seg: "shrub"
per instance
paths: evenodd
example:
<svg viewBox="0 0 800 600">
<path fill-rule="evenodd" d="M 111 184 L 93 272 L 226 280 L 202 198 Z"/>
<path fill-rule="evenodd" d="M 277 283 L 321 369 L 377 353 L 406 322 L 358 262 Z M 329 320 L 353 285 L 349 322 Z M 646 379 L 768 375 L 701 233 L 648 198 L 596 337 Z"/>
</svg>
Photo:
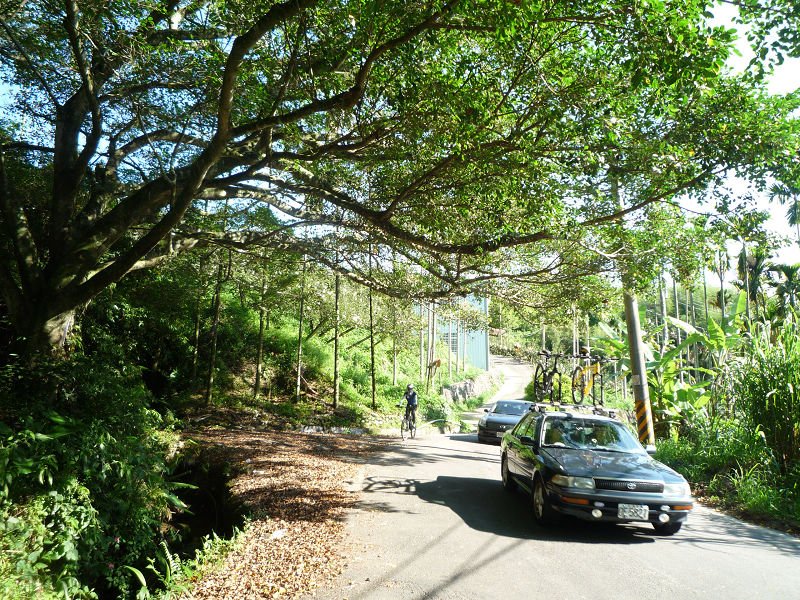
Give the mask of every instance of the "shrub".
<svg viewBox="0 0 800 600">
<path fill-rule="evenodd" d="M 792 464 L 800 460 L 800 336 L 796 316 L 786 320 L 777 332 L 774 340 L 770 340 L 768 330 L 754 336 L 743 364 L 735 373 L 734 383 L 737 394 L 737 407 L 739 416 L 747 421 L 754 430 L 758 429 L 763 432 L 764 439 L 773 452 L 783 473 L 788 472 Z"/>
<path fill-rule="evenodd" d="M 736 419 L 721 419 L 714 421 L 700 422 L 683 436 L 677 436 L 659 441 L 657 458 L 668 464 L 686 476 L 690 481 L 709 482 L 718 474 L 728 475 L 737 470 L 748 470 L 754 467 L 769 470 L 774 469 L 775 465 L 770 452 L 760 435 Z"/>
<path fill-rule="evenodd" d="M 136 369 L 113 370 L 83 357 L 52 365 L 48 380 L 37 385 L 27 380 L 39 370 L 11 369 L 15 376 L 2 382 L 5 400 L 19 390 L 38 391 L 42 395 L 28 398 L 27 405 L 36 409 L 29 414 L 11 413 L 12 428 L 4 424 L 0 430 L 0 523 L 5 535 L 0 536 L 0 555 L 19 557 L 12 563 L 0 563 L 5 579 L 18 582 L 22 587 L 74 597 L 94 597 L 91 588 L 111 591 L 123 598 L 130 592 L 130 573 L 123 565 L 146 565 L 148 556 L 154 556 L 171 511 L 183 507 L 172 493 L 166 456 L 168 435 L 159 429 L 163 424 L 159 414 L 147 408 L 147 397 Z M 55 387 L 56 397 L 44 394 Z"/>
</svg>

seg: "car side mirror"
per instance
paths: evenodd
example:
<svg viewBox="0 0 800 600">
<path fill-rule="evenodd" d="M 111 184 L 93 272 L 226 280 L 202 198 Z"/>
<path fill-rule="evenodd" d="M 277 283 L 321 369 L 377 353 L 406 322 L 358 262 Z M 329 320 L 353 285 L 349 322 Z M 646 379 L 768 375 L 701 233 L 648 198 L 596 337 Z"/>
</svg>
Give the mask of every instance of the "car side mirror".
<svg viewBox="0 0 800 600">
<path fill-rule="evenodd" d="M 489 409 L 483 409 L 483 412 L 488 413 L 489 411 Z"/>
<path fill-rule="evenodd" d="M 530 446 L 536 446 L 536 441 L 532 438 L 529 436 L 522 436 L 520 437 L 520 441 L 523 445 Z"/>
<path fill-rule="evenodd" d="M 653 444 L 647 444 L 645 447 L 645 451 L 646 451 L 648 455 L 654 455 L 656 452 L 656 446 Z"/>
</svg>

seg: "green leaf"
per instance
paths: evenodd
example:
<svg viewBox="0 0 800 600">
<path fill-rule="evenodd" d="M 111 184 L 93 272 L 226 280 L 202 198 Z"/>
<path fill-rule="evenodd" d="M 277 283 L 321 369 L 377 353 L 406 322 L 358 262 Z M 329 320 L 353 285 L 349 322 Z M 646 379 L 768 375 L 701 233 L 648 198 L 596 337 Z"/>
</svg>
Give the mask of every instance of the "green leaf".
<svg viewBox="0 0 800 600">
<path fill-rule="evenodd" d="M 669 316 L 667 316 L 667 321 L 675 327 L 680 329 L 688 334 L 692 334 L 697 333 L 697 329 L 692 325 L 682 320 Z"/>
<path fill-rule="evenodd" d="M 138 580 L 143 589 L 147 590 L 147 583 L 143 573 L 138 569 L 134 567 L 128 565 L 124 565 L 123 568 L 129 570 Z"/>
<path fill-rule="evenodd" d="M 713 319 L 709 319 L 708 324 L 708 341 L 712 349 L 721 349 L 725 348 L 725 341 L 726 339 L 725 332 L 721 326 Z"/>
</svg>

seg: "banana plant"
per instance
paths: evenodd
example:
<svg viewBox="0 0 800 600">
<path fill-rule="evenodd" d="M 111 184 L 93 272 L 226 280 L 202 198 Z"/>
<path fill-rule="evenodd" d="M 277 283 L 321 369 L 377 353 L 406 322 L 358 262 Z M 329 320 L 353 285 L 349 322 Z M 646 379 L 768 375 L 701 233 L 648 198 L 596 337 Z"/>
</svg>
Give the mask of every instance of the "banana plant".
<svg viewBox="0 0 800 600">
<path fill-rule="evenodd" d="M 733 312 L 718 323 L 713 319 L 708 319 L 706 332 L 700 331 L 687 322 L 668 316 L 669 323 L 687 333 L 687 338 L 675 349 L 681 351 L 694 344 L 701 345 L 707 352 L 710 362 L 706 367 L 716 370 L 723 368 L 726 364 L 732 352 L 741 346 L 742 338 L 740 333 L 742 325 L 742 315 L 745 311 L 747 301 L 745 291 L 739 293 Z"/>
<path fill-rule="evenodd" d="M 677 346 L 662 353 L 650 343 L 651 336 L 647 334 L 643 344 L 650 397 L 657 424 L 662 423 L 662 427 L 684 420 L 692 420 L 705 417 L 713 407 L 712 400 L 719 395 L 719 380 L 729 359 L 731 352 L 740 346 L 742 341 L 739 333 L 746 304 L 746 298 L 743 291 L 735 302 L 734 310 L 720 323 L 712 319 L 708 319 L 707 332 L 702 332 L 687 322 L 668 316 L 669 323 L 687 333 L 686 338 Z M 619 357 L 624 374 L 629 372 L 629 355 L 626 335 L 615 331 L 604 323 L 599 326 L 606 335 L 596 340 L 597 345 L 605 350 L 610 355 Z M 682 353 L 693 345 L 702 346 L 709 358 L 705 366 L 688 365 L 682 358 Z"/>
<path fill-rule="evenodd" d="M 684 343 L 662 354 L 657 351 L 653 352 L 653 359 L 646 362 L 648 386 L 656 424 L 666 427 L 684 420 L 692 421 L 707 416 L 708 405 L 712 398 L 711 391 L 714 371 L 707 369 L 688 369 L 683 360 L 681 352 L 685 347 Z M 698 377 L 702 374 L 710 375 L 709 379 Z"/>
</svg>

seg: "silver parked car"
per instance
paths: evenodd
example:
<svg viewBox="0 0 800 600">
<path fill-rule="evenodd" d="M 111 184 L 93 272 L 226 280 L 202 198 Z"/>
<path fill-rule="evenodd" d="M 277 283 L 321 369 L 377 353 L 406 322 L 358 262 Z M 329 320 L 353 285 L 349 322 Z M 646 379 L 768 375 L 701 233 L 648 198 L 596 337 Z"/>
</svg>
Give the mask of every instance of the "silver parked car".
<svg viewBox="0 0 800 600">
<path fill-rule="evenodd" d="M 497 402 L 489 409 L 485 409 L 486 414 L 482 416 L 478 424 L 478 438 L 479 442 L 484 442 L 499 443 L 505 432 L 513 428 L 522 417 L 529 412 L 532 406 L 531 402 L 516 400 L 503 400 Z"/>
</svg>

